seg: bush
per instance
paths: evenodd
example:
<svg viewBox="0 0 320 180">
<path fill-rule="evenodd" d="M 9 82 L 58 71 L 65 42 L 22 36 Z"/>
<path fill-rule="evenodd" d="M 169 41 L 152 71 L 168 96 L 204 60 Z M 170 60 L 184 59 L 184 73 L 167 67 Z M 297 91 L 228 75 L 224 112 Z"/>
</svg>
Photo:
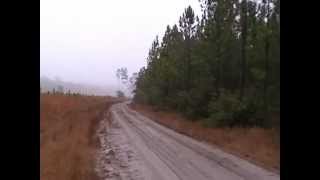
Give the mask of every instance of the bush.
<svg viewBox="0 0 320 180">
<path fill-rule="evenodd" d="M 207 115 L 207 98 L 206 100 L 203 94 L 205 93 L 200 93 L 194 89 L 193 89 L 189 91 L 181 91 L 177 93 L 177 95 L 167 102 L 170 102 L 171 106 L 172 107 L 183 114 L 189 119 L 193 119 L 194 120 L 200 118 L 206 117 Z"/>
<path fill-rule="evenodd" d="M 118 98 L 124 98 L 125 96 L 125 95 L 122 91 L 118 90 L 116 93 Z"/>
<path fill-rule="evenodd" d="M 237 96 L 229 93 L 222 93 L 219 98 L 212 98 L 209 104 L 209 118 L 205 120 L 205 126 L 227 126 L 231 127 L 236 126 L 250 126 L 257 125 L 258 122 L 255 116 L 256 114 L 258 105 L 254 101 L 253 99 L 245 99 L 240 102 Z"/>
<path fill-rule="evenodd" d="M 136 102 L 144 104 L 145 103 L 147 103 L 147 98 L 148 98 L 146 94 L 147 93 L 143 93 L 145 92 L 141 90 L 136 90 L 135 93 L 133 100 Z"/>
<path fill-rule="evenodd" d="M 262 119 L 261 119 L 256 116 L 260 106 L 260 104 L 254 101 L 256 100 L 252 98 L 248 99 L 243 99 L 245 100 L 241 102 L 239 108 L 234 111 L 233 113 L 234 123 L 233 125 L 242 126 L 257 126 L 255 125 L 261 126 Z"/>
<path fill-rule="evenodd" d="M 176 98 L 176 102 L 178 111 L 183 112 L 181 113 L 186 113 L 187 108 L 189 103 L 191 100 L 189 95 L 186 91 L 182 91 L 178 93 Z"/>
<path fill-rule="evenodd" d="M 157 106 L 162 104 L 163 100 L 163 95 L 161 91 L 158 87 L 154 86 L 151 86 L 149 89 L 148 93 L 146 93 L 147 99 L 149 104 L 153 106 Z"/>
<path fill-rule="evenodd" d="M 207 127 L 208 126 L 227 126 L 233 124 L 233 114 L 240 105 L 239 101 L 234 97 L 230 95 L 223 94 L 218 98 L 213 97 L 210 101 L 208 109 L 209 113 L 209 117 L 206 122 Z"/>
</svg>

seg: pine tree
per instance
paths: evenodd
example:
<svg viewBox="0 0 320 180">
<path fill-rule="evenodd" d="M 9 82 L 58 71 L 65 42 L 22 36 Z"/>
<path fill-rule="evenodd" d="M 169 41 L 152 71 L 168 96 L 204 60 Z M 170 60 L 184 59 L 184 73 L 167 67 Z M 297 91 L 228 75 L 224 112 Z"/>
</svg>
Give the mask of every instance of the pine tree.
<svg viewBox="0 0 320 180">
<path fill-rule="evenodd" d="M 185 50 L 184 55 L 185 63 L 184 61 L 185 69 L 185 74 L 184 87 L 185 91 L 189 91 L 190 87 L 191 71 L 191 55 L 192 51 L 193 39 L 195 35 L 196 30 L 195 29 L 195 17 L 193 9 L 192 10 L 191 6 L 188 6 L 185 10 L 183 14 L 180 18 L 179 22 L 180 30 L 182 33 L 185 43 Z"/>
<path fill-rule="evenodd" d="M 253 1 L 241 0 L 201 0 L 202 13 L 201 18 L 195 16 L 191 6 L 187 7 L 179 19 L 179 25 L 167 26 L 160 44 L 158 37 L 153 41 L 147 59 L 147 66 L 140 69 L 136 79 L 134 100 L 141 103 L 145 103 L 161 107 L 169 107 L 190 116 L 215 120 L 219 117 L 224 125 L 262 125 L 263 123 L 258 120 L 260 111 L 271 112 L 271 108 L 279 111 L 280 99 L 280 48 L 279 44 L 280 38 L 280 0 L 266 0 L 261 3 Z"/>
<path fill-rule="evenodd" d="M 242 100 L 245 95 L 247 69 L 246 49 L 247 43 L 247 0 L 243 0 L 241 3 L 241 25 L 241 65 L 240 84 L 240 101 Z"/>
</svg>

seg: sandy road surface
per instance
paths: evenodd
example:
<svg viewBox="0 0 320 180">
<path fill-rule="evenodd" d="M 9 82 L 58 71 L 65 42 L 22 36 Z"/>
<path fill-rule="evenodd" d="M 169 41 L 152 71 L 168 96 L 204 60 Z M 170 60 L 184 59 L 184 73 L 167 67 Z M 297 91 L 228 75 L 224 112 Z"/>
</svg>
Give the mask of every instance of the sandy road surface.
<svg viewBox="0 0 320 180">
<path fill-rule="evenodd" d="M 111 106 L 110 113 L 112 121 L 108 123 L 103 121 L 100 128 L 99 133 L 102 149 L 99 158 L 98 169 L 103 179 L 121 179 L 125 180 L 129 179 L 136 180 L 140 179 L 151 180 L 275 180 L 280 179 L 279 175 L 265 170 L 244 160 L 222 151 L 217 148 L 195 140 L 183 135 L 177 133 L 172 130 L 162 126 L 135 111 L 128 108 L 127 103 L 122 103 Z"/>
</svg>

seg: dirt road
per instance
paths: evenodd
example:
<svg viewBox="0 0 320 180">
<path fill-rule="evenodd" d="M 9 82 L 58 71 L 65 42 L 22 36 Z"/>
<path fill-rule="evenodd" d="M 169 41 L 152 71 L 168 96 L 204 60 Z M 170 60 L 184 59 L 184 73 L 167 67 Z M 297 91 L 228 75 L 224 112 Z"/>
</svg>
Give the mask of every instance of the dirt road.
<svg viewBox="0 0 320 180">
<path fill-rule="evenodd" d="M 279 175 L 265 170 L 244 160 L 222 151 L 217 148 L 201 142 L 199 142 L 188 137 L 177 133 L 156 123 L 144 116 L 128 108 L 127 103 L 121 103 L 112 106 L 110 110 L 111 122 L 102 121 L 99 132 L 99 135 L 102 149 L 98 157 L 98 164 L 97 169 L 100 175 L 104 179 L 131 179 L 136 180 L 140 179 L 151 180 L 275 180 L 280 179 Z"/>
</svg>

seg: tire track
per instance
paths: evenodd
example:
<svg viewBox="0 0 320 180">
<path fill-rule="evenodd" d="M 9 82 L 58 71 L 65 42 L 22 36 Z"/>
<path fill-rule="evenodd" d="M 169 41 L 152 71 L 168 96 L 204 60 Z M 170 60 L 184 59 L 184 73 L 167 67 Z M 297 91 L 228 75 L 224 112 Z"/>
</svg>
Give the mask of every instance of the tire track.
<svg viewBox="0 0 320 180">
<path fill-rule="evenodd" d="M 115 132 L 120 131 L 127 139 L 128 145 L 137 152 L 132 154 L 143 164 L 139 167 L 142 179 L 153 180 L 213 180 L 276 180 L 280 179 L 279 175 L 272 173 L 234 156 L 223 152 L 218 149 L 194 140 L 189 137 L 179 134 L 170 129 L 156 123 L 135 111 L 128 108 L 126 103 L 122 103 L 111 106 L 110 111 L 113 119 L 119 126 L 118 130 L 114 129 Z M 137 180 L 134 178 L 128 178 L 124 177 L 123 180 L 130 179 Z"/>
<path fill-rule="evenodd" d="M 135 111 L 128 108 L 128 106 L 122 107 L 130 114 L 136 118 L 131 117 L 131 119 L 138 119 L 151 127 L 167 136 L 167 138 L 173 139 L 179 144 L 186 147 L 191 149 L 206 158 L 211 160 L 214 166 L 218 164 L 222 167 L 230 171 L 247 180 L 255 180 L 260 179 L 263 177 L 274 177 L 274 179 L 280 179 L 279 175 L 275 173 L 267 171 L 259 167 L 239 158 L 229 154 L 223 152 L 217 149 L 214 151 L 208 151 L 208 146 L 202 143 L 196 141 L 185 135 L 179 134 L 168 128 L 159 124 L 158 124 L 144 116 Z M 249 171 L 245 168 L 253 169 Z"/>
</svg>

